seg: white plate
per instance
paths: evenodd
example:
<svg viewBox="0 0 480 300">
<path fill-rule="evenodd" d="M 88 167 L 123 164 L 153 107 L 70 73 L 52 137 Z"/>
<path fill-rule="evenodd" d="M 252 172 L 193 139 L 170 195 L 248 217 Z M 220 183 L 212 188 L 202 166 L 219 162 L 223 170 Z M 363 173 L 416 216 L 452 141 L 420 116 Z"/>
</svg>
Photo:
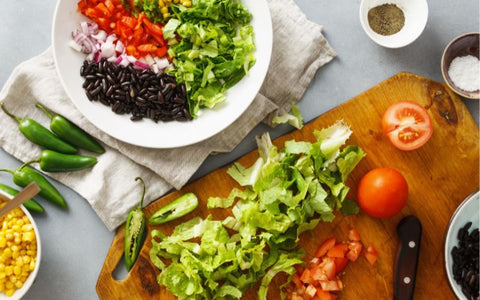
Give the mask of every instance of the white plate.
<svg viewBox="0 0 480 300">
<path fill-rule="evenodd" d="M 479 192 L 476 193 L 468 197 L 461 203 L 453 214 L 448 227 L 445 242 L 445 266 L 448 279 L 451 286 L 458 299 L 463 300 L 463 299 L 467 300 L 466 296 L 462 293 L 461 287 L 454 279 L 452 268 L 453 264 L 453 260 L 451 255 L 451 251 L 454 246 L 458 246 L 458 242 L 457 235 L 459 230 L 468 222 L 473 222 L 469 230 L 479 228 L 480 200 Z"/>
<path fill-rule="evenodd" d="M 263 82 L 267 72 L 270 60 L 272 48 L 272 24 L 269 10 L 266 0 L 243 0 L 242 3 L 246 6 L 253 16 L 251 23 L 254 29 L 256 49 L 255 53 L 256 63 L 251 69 L 248 75 L 233 87 L 227 91 L 227 97 L 224 103 L 213 109 L 205 109 L 200 111 L 197 118 L 188 122 L 162 122 L 156 123 L 149 119 L 133 122 L 129 119 L 131 115 L 118 115 L 112 112 L 110 107 L 105 106 L 98 102 L 89 102 L 82 87 L 83 79 L 80 75 L 80 68 L 85 58 L 84 54 L 76 52 L 68 46 L 72 31 L 78 28 L 80 22 L 88 19 L 76 11 L 78 1 L 72 0 L 59 0 L 55 11 L 52 36 L 53 54 L 58 74 L 67 94 L 81 113 L 93 124 L 101 130 L 115 138 L 128 143 L 149 148 L 171 148 L 189 145 L 202 141 L 220 132 L 236 120 L 249 106 L 258 92 Z"/>
</svg>

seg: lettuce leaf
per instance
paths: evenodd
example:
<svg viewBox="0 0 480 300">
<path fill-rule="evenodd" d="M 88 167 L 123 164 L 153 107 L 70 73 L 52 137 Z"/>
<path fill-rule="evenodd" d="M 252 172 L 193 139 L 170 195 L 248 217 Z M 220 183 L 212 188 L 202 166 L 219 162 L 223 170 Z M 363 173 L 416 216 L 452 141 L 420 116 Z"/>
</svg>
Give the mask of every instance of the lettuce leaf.
<svg viewBox="0 0 480 300">
<path fill-rule="evenodd" d="M 171 236 L 165 236 L 156 230 L 152 231 L 152 248 L 150 254 L 151 260 L 161 271 L 158 281 L 180 299 L 240 299 L 247 289 L 261 281 L 257 296 L 259 300 L 266 299 L 270 282 L 280 271 L 292 275 L 295 271 L 294 266 L 302 263 L 304 252 L 297 247 L 300 234 L 317 226 L 321 221 L 330 222 L 335 218 L 337 210 L 346 215 L 359 212 L 355 202 L 345 199 L 349 189 L 345 183 L 349 175 L 365 154 L 358 146 L 349 145 L 342 149 L 351 132 L 350 128 L 341 120 L 331 126 L 315 132 L 317 139 L 314 143 L 293 140 L 285 142 L 283 149 L 273 145 L 268 134 L 257 137 L 259 157 L 253 165 L 248 168 L 236 162 L 226 171 L 242 188 L 233 188 L 227 197 L 212 197 L 208 199 L 208 208 L 231 208 L 232 214 L 223 220 L 216 220 L 196 218 L 177 226 Z M 170 260 L 170 265 L 163 261 Z"/>
</svg>

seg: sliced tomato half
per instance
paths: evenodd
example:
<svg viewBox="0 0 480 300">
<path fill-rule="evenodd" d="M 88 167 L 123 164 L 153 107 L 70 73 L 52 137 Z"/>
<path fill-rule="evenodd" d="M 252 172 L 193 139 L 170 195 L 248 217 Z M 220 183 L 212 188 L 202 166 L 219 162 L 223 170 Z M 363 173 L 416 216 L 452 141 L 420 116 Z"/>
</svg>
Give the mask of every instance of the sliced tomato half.
<svg viewBox="0 0 480 300">
<path fill-rule="evenodd" d="M 429 140 L 432 135 L 433 131 L 432 121 L 430 116 L 426 109 L 416 102 L 408 101 L 401 101 L 391 105 L 386 111 L 382 120 L 383 131 L 393 145 L 399 149 L 402 150 L 408 151 L 416 149 L 424 145 Z"/>
</svg>

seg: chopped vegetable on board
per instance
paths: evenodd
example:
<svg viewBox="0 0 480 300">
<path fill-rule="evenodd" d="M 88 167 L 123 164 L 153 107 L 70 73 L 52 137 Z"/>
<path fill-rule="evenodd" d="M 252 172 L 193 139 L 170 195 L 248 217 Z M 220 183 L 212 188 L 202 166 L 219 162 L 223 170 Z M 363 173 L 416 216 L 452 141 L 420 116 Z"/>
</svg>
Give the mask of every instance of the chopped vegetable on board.
<svg viewBox="0 0 480 300">
<path fill-rule="evenodd" d="M 259 300 L 266 299 L 269 284 L 276 274 L 283 272 L 291 275 L 296 272 L 295 266 L 301 264 L 305 252 L 297 247 L 299 236 L 302 232 L 312 229 L 321 221 L 331 221 L 335 217 L 334 213 L 350 200 L 345 199 L 348 191 L 345 181 L 349 174 L 365 154 L 358 146 L 342 147 L 352 132 L 342 120 L 329 127 L 315 132 L 317 141 L 313 143 L 305 142 L 287 141 L 284 148 L 280 149 L 273 145 L 267 133 L 257 139 L 260 157 L 251 167 L 247 168 L 237 163 L 226 172 L 244 188 L 234 188 L 227 198 L 213 197 L 208 199 L 208 208 L 220 207 L 224 208 L 233 206 L 232 210 L 233 216 L 229 216 L 223 220 L 202 219 L 198 217 L 177 226 L 171 235 L 167 236 L 158 230 L 152 230 L 152 248 L 150 252 L 151 261 L 161 270 L 157 281 L 180 299 L 240 299 L 247 289 L 260 281 L 260 286 L 257 294 Z M 163 260 L 170 260 L 169 264 Z"/>
<path fill-rule="evenodd" d="M 307 264 L 305 268 L 301 267 L 297 268 L 296 273 L 292 274 L 290 283 L 286 288 L 286 300 L 310 299 L 331 300 L 336 299 L 344 287 L 340 277 L 349 262 L 355 262 L 360 255 L 364 247 L 361 241 L 360 235 L 356 229 L 351 229 L 348 234 L 348 241 L 344 242 L 338 242 L 334 236 L 327 239 L 319 246 L 314 256 Z M 365 256 L 369 263 L 373 264 L 379 255 L 370 243 L 365 252 Z"/>
</svg>

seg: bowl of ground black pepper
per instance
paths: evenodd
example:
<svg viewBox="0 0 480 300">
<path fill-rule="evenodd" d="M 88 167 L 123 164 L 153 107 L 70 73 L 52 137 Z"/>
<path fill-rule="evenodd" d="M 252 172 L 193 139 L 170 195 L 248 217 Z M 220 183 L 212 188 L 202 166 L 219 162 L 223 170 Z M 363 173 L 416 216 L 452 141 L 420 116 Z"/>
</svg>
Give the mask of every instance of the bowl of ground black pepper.
<svg viewBox="0 0 480 300">
<path fill-rule="evenodd" d="M 360 21 L 363 28 L 367 35 L 376 43 L 384 47 L 391 48 L 399 48 L 408 45 L 417 39 L 423 31 L 426 25 L 428 18 L 428 6 L 426 0 L 362 0 L 360 6 Z"/>
<path fill-rule="evenodd" d="M 463 34 L 455 38 L 446 46 L 441 59 L 441 69 L 444 80 L 451 89 L 462 97 L 470 99 L 480 99 L 480 32 L 472 32 Z"/>
</svg>

